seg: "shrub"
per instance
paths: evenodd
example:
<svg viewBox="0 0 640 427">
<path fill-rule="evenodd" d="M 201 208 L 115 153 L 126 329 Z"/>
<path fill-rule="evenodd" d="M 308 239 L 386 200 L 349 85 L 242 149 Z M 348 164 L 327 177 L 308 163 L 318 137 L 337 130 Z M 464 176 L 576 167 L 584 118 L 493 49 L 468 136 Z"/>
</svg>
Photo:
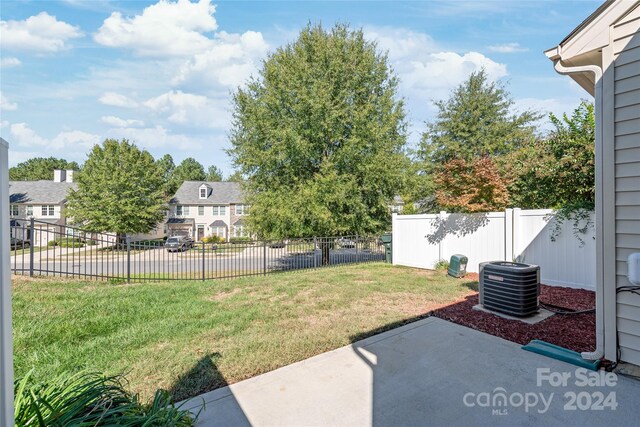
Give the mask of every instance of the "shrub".
<svg viewBox="0 0 640 427">
<path fill-rule="evenodd" d="M 233 237 L 229 239 L 230 243 L 247 243 L 252 242 L 252 239 L 249 237 Z"/>
<path fill-rule="evenodd" d="M 445 260 L 440 260 L 435 264 L 434 268 L 439 271 L 446 270 L 449 268 L 449 261 Z"/>
<path fill-rule="evenodd" d="M 54 240 L 52 240 L 47 243 L 47 246 L 53 247 L 54 246 L 58 246 L 58 241 Z"/>
<path fill-rule="evenodd" d="M 225 241 L 225 239 L 216 235 L 210 235 L 212 236 L 208 236 L 202 239 L 202 242 L 209 244 L 213 244 L 226 242 Z"/>
<path fill-rule="evenodd" d="M 116 425 L 139 426 L 194 426 L 195 420 L 189 412 L 173 405 L 169 393 L 163 390 L 158 390 L 153 401 L 147 405 L 141 403 L 138 396 L 125 391 L 126 380 L 121 376 L 107 376 L 97 373 L 79 373 L 69 376 L 62 376 L 45 383 L 35 384 L 31 381 L 30 373 L 14 382 L 15 402 L 15 424 L 19 426 L 55 426 L 70 425 L 99 426 Z"/>
</svg>

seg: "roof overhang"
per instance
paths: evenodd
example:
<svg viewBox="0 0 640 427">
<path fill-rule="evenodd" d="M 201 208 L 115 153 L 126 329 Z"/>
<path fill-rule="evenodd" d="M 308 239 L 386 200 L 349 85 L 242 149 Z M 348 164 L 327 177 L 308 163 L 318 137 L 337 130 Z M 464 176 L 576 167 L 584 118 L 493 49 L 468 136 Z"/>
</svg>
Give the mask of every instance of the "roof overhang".
<svg viewBox="0 0 640 427">
<path fill-rule="evenodd" d="M 564 66 L 568 67 L 588 65 L 602 66 L 602 49 L 610 44 L 610 27 L 638 5 L 637 0 L 607 0 L 601 6 L 576 28 L 555 47 L 544 52 L 547 57 L 554 62 L 561 61 Z M 593 96 L 595 83 L 593 73 L 586 72 L 571 74 L 571 78 Z"/>
</svg>

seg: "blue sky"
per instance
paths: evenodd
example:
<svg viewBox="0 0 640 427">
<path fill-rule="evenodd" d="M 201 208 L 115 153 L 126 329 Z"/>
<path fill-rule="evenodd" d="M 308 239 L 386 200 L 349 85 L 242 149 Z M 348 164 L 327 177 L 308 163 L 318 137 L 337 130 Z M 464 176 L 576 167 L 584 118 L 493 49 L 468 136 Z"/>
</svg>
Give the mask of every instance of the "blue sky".
<svg viewBox="0 0 640 427">
<path fill-rule="evenodd" d="M 484 67 L 492 79 L 505 81 L 519 109 L 534 108 L 558 114 L 572 109 L 589 95 L 567 78 L 556 74 L 542 51 L 552 47 L 600 5 L 598 1 L 468 1 L 348 2 L 167 0 L 163 1 L 42 1 L 2 0 L 0 7 L 0 135 L 11 143 L 10 160 L 11 165 L 35 156 L 56 156 L 83 162 L 90 147 L 108 137 L 131 139 L 157 157 L 169 152 L 177 162 L 192 155 L 206 166 L 215 164 L 229 174 L 233 169 L 226 154 L 230 116 L 229 94 L 254 73 L 267 53 L 295 38 L 298 30 L 309 22 L 330 26 L 337 22 L 348 23 L 355 28 L 361 28 L 386 51 L 401 82 L 400 94 L 406 101 L 410 126 L 409 142 L 415 145 L 426 122 L 434 117 L 433 99 L 442 99 L 471 72 Z"/>
</svg>

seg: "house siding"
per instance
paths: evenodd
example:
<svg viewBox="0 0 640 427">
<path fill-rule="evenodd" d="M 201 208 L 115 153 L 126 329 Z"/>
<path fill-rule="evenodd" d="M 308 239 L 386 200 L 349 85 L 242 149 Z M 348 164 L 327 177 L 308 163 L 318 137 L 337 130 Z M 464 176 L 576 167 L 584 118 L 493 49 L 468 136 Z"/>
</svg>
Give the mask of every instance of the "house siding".
<svg viewBox="0 0 640 427">
<path fill-rule="evenodd" d="M 615 24 L 613 30 L 614 82 L 615 182 L 615 235 L 616 257 L 615 273 L 617 287 L 631 285 L 627 278 L 627 257 L 634 252 L 640 252 L 640 7 L 637 7 Z M 618 342 L 621 352 L 621 360 L 640 365 L 640 296 L 627 292 L 617 294 L 616 307 Z"/>
</svg>

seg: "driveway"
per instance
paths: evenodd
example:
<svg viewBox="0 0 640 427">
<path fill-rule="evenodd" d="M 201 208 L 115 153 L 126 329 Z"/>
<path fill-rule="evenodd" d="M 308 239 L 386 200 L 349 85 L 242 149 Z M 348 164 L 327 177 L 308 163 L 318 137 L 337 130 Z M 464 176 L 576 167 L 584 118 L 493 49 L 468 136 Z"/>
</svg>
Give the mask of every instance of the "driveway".
<svg viewBox="0 0 640 427">
<path fill-rule="evenodd" d="M 604 378 L 571 365 L 522 350 L 519 345 L 470 329 L 435 318 L 428 318 L 235 384 L 210 392 L 188 402 L 186 406 L 197 412 L 203 401 L 207 404 L 199 419 L 200 426 L 318 426 L 322 425 L 377 426 L 460 426 L 464 425 L 511 426 L 592 426 L 610 425 L 621 426 L 636 426 L 640 415 L 640 381 L 611 374 Z"/>
</svg>

